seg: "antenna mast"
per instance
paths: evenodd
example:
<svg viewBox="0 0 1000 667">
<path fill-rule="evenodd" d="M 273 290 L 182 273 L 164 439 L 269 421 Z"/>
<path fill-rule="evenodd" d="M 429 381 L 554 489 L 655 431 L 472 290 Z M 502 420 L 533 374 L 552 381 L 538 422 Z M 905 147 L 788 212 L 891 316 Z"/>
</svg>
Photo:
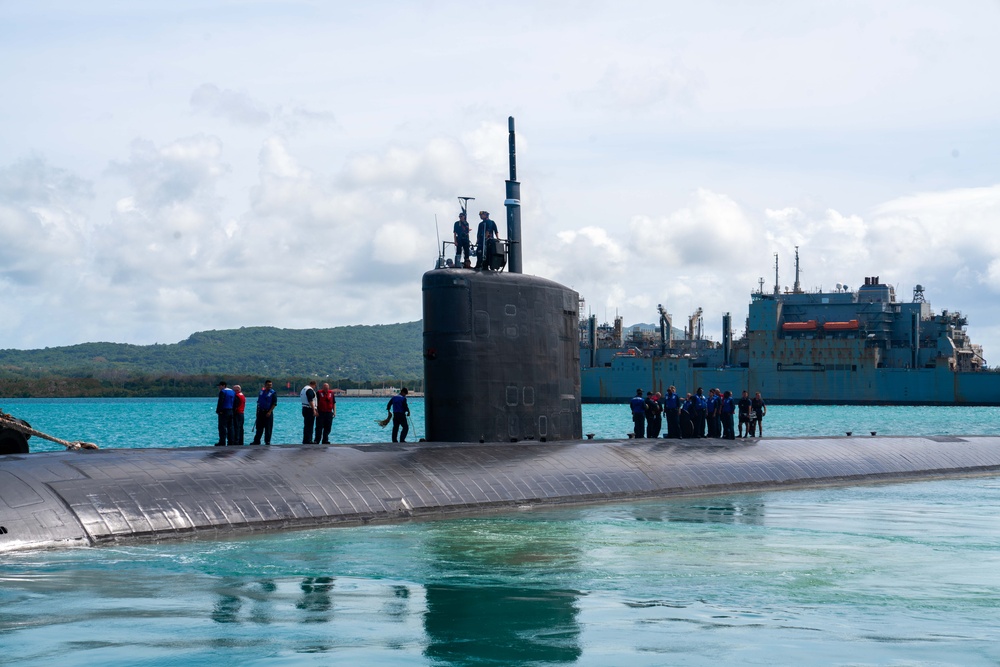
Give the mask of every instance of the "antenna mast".
<svg viewBox="0 0 1000 667">
<path fill-rule="evenodd" d="M 515 135 L 514 126 L 514 119 L 511 115 L 508 119 L 509 137 L 509 172 L 510 178 L 506 182 L 506 198 L 504 204 L 507 214 L 508 260 L 508 273 L 522 273 L 521 224 L 520 199 L 520 184 L 516 179 Z"/>
<path fill-rule="evenodd" d="M 437 242 L 440 249 L 439 256 L 436 267 L 438 268 L 442 268 L 445 266 L 444 255 L 444 246 L 440 240 L 440 234 L 439 230 L 437 214 L 435 212 L 434 216 L 435 222 L 435 230 L 437 237 Z"/>
<path fill-rule="evenodd" d="M 475 197 L 465 197 L 461 196 L 457 198 L 460 202 L 461 212 L 467 215 L 467 205 L 468 201 L 475 200 Z"/>
<path fill-rule="evenodd" d="M 793 288 L 793 292 L 796 294 L 802 293 L 799 276 L 800 274 L 800 270 L 799 257 L 798 246 L 795 246 L 795 280 Z"/>
</svg>

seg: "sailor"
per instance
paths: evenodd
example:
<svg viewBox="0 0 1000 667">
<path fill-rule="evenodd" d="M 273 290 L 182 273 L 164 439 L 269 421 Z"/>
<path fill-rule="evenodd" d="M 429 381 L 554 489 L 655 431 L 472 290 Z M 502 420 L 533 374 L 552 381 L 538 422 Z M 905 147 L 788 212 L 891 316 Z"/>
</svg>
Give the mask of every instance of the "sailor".
<svg viewBox="0 0 1000 667">
<path fill-rule="evenodd" d="M 717 389 L 711 388 L 706 402 L 707 406 L 706 414 L 708 437 L 715 438 L 721 437 L 721 423 L 719 410 L 721 399 L 721 393 L 717 393 Z"/>
<path fill-rule="evenodd" d="M 408 389 L 404 386 L 398 394 L 392 397 L 387 404 L 387 412 L 391 414 L 393 422 L 392 442 L 397 442 L 397 435 L 399 443 L 404 443 L 409 429 L 407 419 L 410 413 L 406 397 L 408 394 Z"/>
<path fill-rule="evenodd" d="M 333 420 L 336 416 L 336 399 L 333 391 L 330 387 L 329 383 L 323 383 L 322 387 L 317 393 L 317 399 L 318 417 L 316 423 L 316 429 L 314 441 L 318 444 L 330 444 L 329 437 L 332 427 Z"/>
<path fill-rule="evenodd" d="M 714 417 L 715 421 L 716 437 L 723 437 L 723 406 L 724 392 L 718 388 L 715 388 L 715 390 L 717 405 Z"/>
<path fill-rule="evenodd" d="M 645 402 L 642 395 L 642 388 L 636 389 L 636 396 L 631 399 L 630 405 L 634 426 L 634 438 L 644 438 L 645 418 Z"/>
<path fill-rule="evenodd" d="M 680 396 L 676 392 L 676 387 L 671 385 L 667 390 L 663 403 L 666 416 L 667 426 L 666 438 L 682 438 L 679 419 L 681 400 Z"/>
<path fill-rule="evenodd" d="M 720 403 L 720 407 L 722 427 L 722 437 L 725 439 L 735 439 L 734 426 L 734 414 L 736 407 L 731 391 L 727 390 L 723 394 Z"/>
<path fill-rule="evenodd" d="M 761 394 L 758 390 L 752 400 L 751 405 L 751 410 L 753 414 L 752 418 L 756 421 L 758 436 L 762 438 L 763 434 L 762 421 L 767 411 L 766 406 L 761 396 Z"/>
<path fill-rule="evenodd" d="M 300 396 L 302 408 L 303 424 L 303 435 L 302 444 L 312 444 L 313 440 L 313 432 L 315 420 L 318 415 L 317 396 L 316 388 L 317 384 L 316 380 L 311 380 L 300 392 Z"/>
<path fill-rule="evenodd" d="M 477 229 L 477 240 L 476 255 L 477 257 L 476 270 L 483 268 L 489 269 L 490 260 L 494 252 L 495 242 L 499 235 L 498 229 L 496 223 L 490 219 L 488 211 L 483 210 L 479 212 L 481 220 Z"/>
<path fill-rule="evenodd" d="M 646 421 L 646 438 L 658 438 L 661 425 L 660 408 L 656 396 L 651 392 L 647 392 L 644 404 L 644 414 Z"/>
<path fill-rule="evenodd" d="M 271 380 L 266 380 L 257 398 L 254 437 L 251 445 L 260 445 L 262 436 L 266 445 L 270 445 L 273 431 L 273 414 L 277 401 L 277 396 Z"/>
<path fill-rule="evenodd" d="M 751 400 L 747 391 L 743 390 L 742 395 L 738 403 L 738 423 L 739 437 L 744 438 L 749 434 L 749 428 L 751 408 Z"/>
<path fill-rule="evenodd" d="M 662 429 L 663 417 L 662 418 L 663 408 L 662 395 L 658 392 L 654 392 L 653 396 L 653 400 L 655 412 L 654 429 L 654 434 L 648 437 L 658 438 Z"/>
<path fill-rule="evenodd" d="M 694 429 L 694 423 L 695 401 L 691 393 L 687 393 L 681 407 L 679 420 L 680 422 L 680 431 L 683 437 L 688 438 L 696 437 Z"/>
<path fill-rule="evenodd" d="M 216 412 L 218 416 L 218 424 L 219 438 L 215 446 L 229 446 L 234 445 L 233 414 L 233 408 L 235 400 L 235 392 L 228 387 L 226 381 L 222 381 L 218 384 L 219 390 Z"/>
<path fill-rule="evenodd" d="M 463 266 L 468 269 L 470 265 L 470 226 L 466 218 L 466 212 L 463 210 L 459 215 L 459 219 L 454 223 L 453 230 L 455 249 L 454 267 Z M 464 252 L 464 264 L 460 264 L 460 258 Z"/>
<path fill-rule="evenodd" d="M 244 446 L 244 441 L 245 411 L 246 397 L 243 393 L 240 385 L 236 384 L 233 388 L 235 396 L 233 418 L 234 444 L 238 446 Z"/>
<path fill-rule="evenodd" d="M 660 420 L 658 432 L 663 432 L 663 425 L 665 409 L 665 396 L 659 392 L 654 393 L 654 397 L 657 402 L 659 408 L 660 416 Z M 663 437 L 666 438 L 666 434 L 664 433 Z"/>
<path fill-rule="evenodd" d="M 692 399 L 694 438 L 705 438 L 705 432 L 707 409 L 707 401 L 704 395 L 701 387 L 698 387 L 695 395 Z"/>
</svg>

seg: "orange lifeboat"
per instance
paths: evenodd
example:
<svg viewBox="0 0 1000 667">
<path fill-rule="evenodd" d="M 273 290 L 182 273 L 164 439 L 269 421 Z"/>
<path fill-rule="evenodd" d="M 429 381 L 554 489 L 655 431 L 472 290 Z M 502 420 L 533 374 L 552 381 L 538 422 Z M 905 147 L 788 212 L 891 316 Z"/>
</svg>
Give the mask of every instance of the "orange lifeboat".
<svg viewBox="0 0 1000 667">
<path fill-rule="evenodd" d="M 783 323 L 782 328 L 783 331 L 815 331 L 818 325 L 816 320 L 810 320 L 802 322 L 787 322 Z"/>
<path fill-rule="evenodd" d="M 826 331 L 855 331 L 859 329 L 859 321 L 853 318 L 852 320 L 839 322 L 828 322 L 824 323 L 823 328 Z"/>
</svg>

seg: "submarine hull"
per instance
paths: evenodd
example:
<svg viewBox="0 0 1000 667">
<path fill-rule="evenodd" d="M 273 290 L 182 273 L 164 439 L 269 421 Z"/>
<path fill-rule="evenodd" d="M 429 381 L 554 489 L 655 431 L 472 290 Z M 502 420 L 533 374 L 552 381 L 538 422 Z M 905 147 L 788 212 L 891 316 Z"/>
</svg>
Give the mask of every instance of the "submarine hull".
<svg viewBox="0 0 1000 667">
<path fill-rule="evenodd" d="M 422 443 L 413 446 L 361 445 L 73 451 L 4 456 L 0 461 L 0 552 L 42 548 L 156 541 L 201 535 L 215 537 L 251 532 L 479 514 L 517 508 L 697 494 L 714 494 L 807 486 L 1000 473 L 1000 436 L 958 437 L 784 438 L 736 441 L 708 440 L 689 441 L 647 440 L 492 443 Z"/>
</svg>

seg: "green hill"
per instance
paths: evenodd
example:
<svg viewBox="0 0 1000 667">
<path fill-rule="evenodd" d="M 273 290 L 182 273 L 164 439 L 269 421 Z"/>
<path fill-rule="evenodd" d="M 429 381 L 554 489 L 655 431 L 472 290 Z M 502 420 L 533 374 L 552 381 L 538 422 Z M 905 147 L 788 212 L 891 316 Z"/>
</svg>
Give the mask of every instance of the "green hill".
<svg viewBox="0 0 1000 667">
<path fill-rule="evenodd" d="M 176 344 L 136 345 L 109 343 L 91 343 L 34 350 L 0 350 L 0 395 L 189 395 L 190 391 L 180 386 L 198 385 L 197 395 L 202 395 L 205 382 L 214 383 L 219 379 L 272 377 L 276 382 L 304 378 L 330 378 L 331 383 L 359 385 L 423 377 L 421 352 L 422 324 L 418 321 L 390 325 L 356 326 L 298 330 L 258 327 L 199 332 Z M 139 391 L 136 387 L 143 384 L 173 387 L 180 391 Z M 67 393 L 58 387 L 64 384 L 78 387 L 80 391 Z M 103 386 L 121 387 L 113 394 L 97 390 Z"/>
</svg>

